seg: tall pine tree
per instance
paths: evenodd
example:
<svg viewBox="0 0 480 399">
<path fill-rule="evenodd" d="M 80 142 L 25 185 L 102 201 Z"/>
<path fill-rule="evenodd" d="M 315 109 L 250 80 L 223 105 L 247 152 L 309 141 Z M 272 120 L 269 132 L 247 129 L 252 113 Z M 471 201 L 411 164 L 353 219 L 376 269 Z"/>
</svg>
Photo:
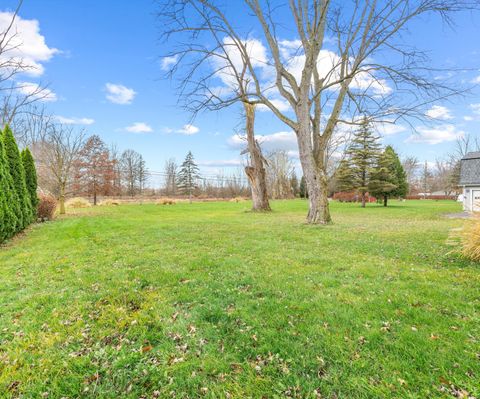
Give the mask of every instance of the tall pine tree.
<svg viewBox="0 0 480 399">
<path fill-rule="evenodd" d="M 19 230 L 23 229 L 33 221 L 33 211 L 32 206 L 26 185 L 25 177 L 25 173 L 22 162 L 20 152 L 10 127 L 8 125 L 4 127 L 3 135 L 4 145 L 8 168 L 13 181 L 14 188 L 18 198 L 18 202 L 20 209 L 17 215 L 19 220 Z"/>
<path fill-rule="evenodd" d="M 391 148 L 387 147 L 378 159 L 376 166 L 372 171 L 368 187 L 371 194 L 378 198 L 383 198 L 383 202 L 384 206 L 387 206 L 388 198 L 395 194 L 395 191 L 398 187 L 398 183 L 397 172 L 395 166 L 395 158 Z"/>
<path fill-rule="evenodd" d="M 389 151 L 393 159 L 394 167 L 396 178 L 396 183 L 397 187 L 391 194 L 391 196 L 401 197 L 405 197 L 408 192 L 408 185 L 406 173 L 403 167 L 398 155 L 395 151 L 392 146 L 387 146 L 385 151 Z"/>
<path fill-rule="evenodd" d="M 37 176 L 34 159 L 29 149 L 25 148 L 21 153 L 23 166 L 25 171 L 25 178 L 27 189 L 35 217 L 38 203 L 37 188 Z"/>
<path fill-rule="evenodd" d="M 360 127 L 355 133 L 351 144 L 346 153 L 349 159 L 349 165 L 351 169 L 350 175 L 352 179 L 351 184 L 353 189 L 357 190 L 361 196 L 362 207 L 365 207 L 366 199 L 370 177 L 372 170 L 375 165 L 380 154 L 380 148 L 379 137 L 374 134 L 367 118 L 364 117 Z"/>
<path fill-rule="evenodd" d="M 180 170 L 178 173 L 178 178 L 177 185 L 180 190 L 183 194 L 188 194 L 190 203 L 192 202 L 192 195 L 194 190 L 197 186 L 196 182 L 199 177 L 199 169 L 194 160 L 193 154 L 189 151 L 184 161 L 181 166 Z"/>
<path fill-rule="evenodd" d="M 18 218 L 15 212 L 16 209 L 20 209 L 16 198 L 13 181 L 10 175 L 3 142 L 3 136 L 0 129 L 0 243 L 13 236 L 19 229 L 19 223 Z"/>
<path fill-rule="evenodd" d="M 335 186 L 337 192 L 346 192 L 351 191 L 355 189 L 355 177 L 352 166 L 349 161 L 344 159 L 340 163 L 335 173 Z"/>
</svg>

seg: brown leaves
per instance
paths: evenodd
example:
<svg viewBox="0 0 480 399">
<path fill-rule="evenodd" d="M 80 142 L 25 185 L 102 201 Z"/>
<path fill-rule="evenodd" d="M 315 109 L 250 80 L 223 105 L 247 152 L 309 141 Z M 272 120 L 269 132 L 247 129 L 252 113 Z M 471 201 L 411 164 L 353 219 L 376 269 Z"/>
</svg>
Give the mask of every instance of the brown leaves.
<svg viewBox="0 0 480 399">
<path fill-rule="evenodd" d="M 143 346 L 141 349 L 141 352 L 144 353 L 151 351 L 153 348 L 153 346 L 149 345 L 145 345 L 147 346 Z"/>
<path fill-rule="evenodd" d="M 391 330 L 391 326 L 389 322 L 383 322 L 382 324 L 382 328 L 381 326 L 380 331 L 385 332 L 390 332 Z"/>
</svg>

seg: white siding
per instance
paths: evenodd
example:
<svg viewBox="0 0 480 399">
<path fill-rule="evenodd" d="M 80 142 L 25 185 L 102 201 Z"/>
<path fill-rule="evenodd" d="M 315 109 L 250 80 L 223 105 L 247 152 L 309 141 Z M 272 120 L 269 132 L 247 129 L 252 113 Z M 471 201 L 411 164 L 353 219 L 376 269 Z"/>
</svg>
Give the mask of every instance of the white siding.
<svg viewBox="0 0 480 399">
<path fill-rule="evenodd" d="M 464 198 L 463 201 L 463 209 L 468 212 L 480 211 L 480 186 L 464 186 L 463 191 Z"/>
</svg>

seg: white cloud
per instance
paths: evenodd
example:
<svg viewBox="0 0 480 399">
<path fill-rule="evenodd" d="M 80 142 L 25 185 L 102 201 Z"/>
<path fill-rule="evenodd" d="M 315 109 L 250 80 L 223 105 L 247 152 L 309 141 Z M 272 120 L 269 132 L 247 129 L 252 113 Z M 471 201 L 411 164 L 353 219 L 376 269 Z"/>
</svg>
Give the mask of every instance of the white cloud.
<svg viewBox="0 0 480 399">
<path fill-rule="evenodd" d="M 162 58 L 161 63 L 161 69 L 165 71 L 169 71 L 171 67 L 175 65 L 177 63 L 178 59 L 178 55 L 173 55 L 175 56 L 164 57 Z"/>
<path fill-rule="evenodd" d="M 153 129 L 147 124 L 143 122 L 136 122 L 131 125 L 126 127 L 125 130 L 132 133 L 149 133 L 153 131 Z"/>
<path fill-rule="evenodd" d="M 105 89 L 107 93 L 106 98 L 113 103 L 118 104 L 130 104 L 133 100 L 136 94 L 136 92 L 132 89 L 120 84 L 107 83 L 105 86 Z"/>
<path fill-rule="evenodd" d="M 472 83 L 479 84 L 480 84 L 480 75 L 478 76 L 472 80 Z"/>
<path fill-rule="evenodd" d="M 296 136 L 293 131 L 284 131 L 266 135 L 256 135 L 256 138 L 260 144 L 263 150 L 268 152 L 277 150 L 292 151 L 297 151 L 298 149 Z M 246 140 L 244 136 L 236 134 L 230 137 L 227 142 L 229 146 L 233 149 L 244 149 L 246 146 Z"/>
<path fill-rule="evenodd" d="M 48 61 L 60 50 L 48 47 L 45 41 L 45 37 L 40 34 L 39 22 L 34 19 L 29 20 L 24 19 L 17 15 L 13 24 L 6 38 L 5 42 L 9 41 L 8 50 L 0 57 L 0 61 L 7 59 L 13 58 L 13 60 L 21 61 L 27 68 L 25 73 L 36 76 L 42 75 L 44 71 L 43 63 Z M 0 32 L 5 32 L 10 24 L 14 15 L 12 12 L 0 12 Z"/>
<path fill-rule="evenodd" d="M 392 119 L 391 121 L 377 122 L 376 121 L 373 125 L 376 131 L 382 136 L 389 136 L 397 134 L 406 131 L 406 127 L 402 125 L 397 124 Z"/>
<path fill-rule="evenodd" d="M 475 119 L 471 116 L 465 116 L 462 118 L 466 121 L 471 121 Z"/>
<path fill-rule="evenodd" d="M 19 92 L 25 95 L 30 96 L 42 102 L 52 102 L 57 101 L 57 95 L 50 89 L 41 87 L 38 83 L 28 82 L 19 82 L 16 87 Z"/>
<path fill-rule="evenodd" d="M 242 165 L 242 161 L 238 159 L 231 159 L 229 160 L 219 160 L 201 161 L 197 162 L 198 165 L 210 168 L 211 167 L 237 167 Z"/>
<path fill-rule="evenodd" d="M 418 133 L 412 135 L 405 141 L 408 142 L 433 144 L 438 144 L 444 142 L 449 142 L 454 141 L 459 138 L 463 137 L 465 133 L 462 131 L 457 129 L 454 125 L 450 124 L 444 124 L 432 128 L 426 127 L 421 127 L 417 128 Z"/>
<path fill-rule="evenodd" d="M 55 119 L 59 122 L 63 124 L 74 125 L 90 125 L 94 123 L 94 119 L 88 118 L 84 118 L 70 117 L 72 118 L 60 116 L 56 116 Z"/>
<path fill-rule="evenodd" d="M 322 49 L 319 54 L 317 61 L 317 66 L 320 77 L 325 79 L 325 84 L 332 84 L 340 79 L 341 59 L 335 52 L 327 49 Z M 306 58 L 304 54 L 298 54 L 299 44 L 296 40 L 292 41 L 284 41 L 280 42 L 281 48 L 280 50 L 286 64 L 287 69 L 295 78 L 298 83 L 302 80 L 302 71 L 304 67 Z M 392 89 L 384 79 L 379 79 L 365 71 L 363 71 L 356 74 L 352 82 L 350 87 L 354 89 L 358 89 L 372 92 L 376 95 L 387 95 L 391 93 Z M 338 89 L 336 85 L 331 87 L 332 90 Z"/>
<path fill-rule="evenodd" d="M 175 130 L 176 133 L 187 135 L 193 135 L 199 132 L 200 130 L 199 128 L 191 124 L 186 124 L 180 129 Z"/>
<path fill-rule="evenodd" d="M 475 114 L 480 115 L 480 103 L 473 103 L 475 104 L 471 104 L 470 107 L 473 111 Z"/>
<path fill-rule="evenodd" d="M 287 100 L 281 99 L 271 99 L 270 101 L 279 111 L 284 112 L 291 110 L 290 104 L 289 104 Z M 260 104 L 257 108 L 258 111 L 263 112 L 267 112 L 271 110 L 264 104 Z"/>
<path fill-rule="evenodd" d="M 438 105 L 434 105 L 426 112 L 426 116 L 433 119 L 442 120 L 448 120 L 453 118 L 452 114 L 451 116 L 451 111 L 447 107 Z"/>
<path fill-rule="evenodd" d="M 224 84 L 231 89 L 235 89 L 237 85 L 234 68 L 237 71 L 241 71 L 243 64 L 242 54 L 238 50 L 238 48 L 234 39 L 230 37 L 225 37 L 223 40 L 223 45 L 224 51 L 227 55 L 233 68 L 225 60 L 225 54 L 222 52 L 217 53 L 212 59 L 217 76 L 221 79 Z M 265 47 L 261 41 L 252 38 L 248 39 L 242 40 L 250 59 L 253 68 L 261 68 L 267 66 L 267 52 Z"/>
</svg>

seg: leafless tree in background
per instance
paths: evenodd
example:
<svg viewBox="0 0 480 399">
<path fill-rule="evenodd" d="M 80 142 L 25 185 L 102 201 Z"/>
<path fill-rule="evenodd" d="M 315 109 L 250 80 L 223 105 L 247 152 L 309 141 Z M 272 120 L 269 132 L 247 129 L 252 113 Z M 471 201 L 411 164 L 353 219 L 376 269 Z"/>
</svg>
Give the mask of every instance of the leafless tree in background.
<svg viewBox="0 0 480 399">
<path fill-rule="evenodd" d="M 268 188 L 270 196 L 275 199 L 281 199 L 292 198 L 293 194 L 291 186 L 290 178 L 294 169 L 293 164 L 287 152 L 285 151 L 274 151 L 267 155 L 267 176 Z"/>
<path fill-rule="evenodd" d="M 42 104 L 32 104 L 24 109 L 21 113 L 17 113 L 11 122 L 11 126 L 17 141 L 21 147 L 27 147 L 33 145 L 34 143 L 43 141 L 47 135 L 50 129 L 56 122 L 54 118 L 46 109 Z"/>
<path fill-rule="evenodd" d="M 174 196 L 177 192 L 177 178 L 178 166 L 173 158 L 171 158 L 165 162 L 164 172 L 165 178 L 165 194 L 169 196 Z"/>
<path fill-rule="evenodd" d="M 419 159 L 413 156 L 409 156 L 402 161 L 402 165 L 406 174 L 406 178 L 409 186 L 409 192 L 412 193 L 412 192 L 418 184 L 417 185 L 418 179 L 418 173 L 420 166 Z"/>
<path fill-rule="evenodd" d="M 48 98 L 52 94 L 45 85 L 23 82 L 18 79 L 19 75 L 34 71 L 34 66 L 27 62 L 18 55 L 18 51 L 21 47 L 21 42 L 19 39 L 19 32 L 15 31 L 15 22 L 23 1 L 19 1 L 16 9 L 9 24 L 0 33 L 0 126 L 12 123 L 19 114 L 25 114 L 26 118 L 35 109 L 30 106 L 41 100 Z"/>
<path fill-rule="evenodd" d="M 198 93 L 204 95 L 201 89 L 219 86 L 210 84 L 219 76 L 207 68 L 211 53 L 201 50 L 196 58 L 187 56 L 201 43 L 212 43 L 212 52 L 218 49 L 219 43 L 228 43 L 246 63 L 249 82 L 246 95 L 251 100 L 255 100 L 267 107 L 296 133 L 301 163 L 309 194 L 308 222 L 325 224 L 331 221 L 328 203 L 327 146 L 339 122 L 355 124 L 357 115 L 366 113 L 373 119 L 393 122 L 401 118 L 411 123 L 409 118 L 424 118 L 425 106 L 437 100 L 459 92 L 433 78 L 433 70 L 427 62 L 426 54 L 401 42 L 401 35 L 412 21 L 425 14 L 437 14 L 450 23 L 450 13 L 479 6 L 477 1 L 438 0 L 353 0 L 349 2 L 330 0 L 309 0 L 289 1 L 291 25 L 295 27 L 297 48 L 293 53 L 302 56 L 301 71 L 295 75 L 290 64 L 292 52 L 285 56 L 285 41 L 281 40 L 278 33 L 283 27 L 276 18 L 279 7 L 273 7 L 270 1 L 243 0 L 247 12 L 251 13 L 261 29 L 263 42 L 267 44 L 268 56 L 263 62 L 269 65 L 274 76 L 266 85 L 262 79 L 259 62 L 251 57 L 248 42 L 249 32 L 236 29 L 235 16 L 229 15 L 217 0 L 165 0 L 161 13 L 167 37 L 178 36 L 178 48 L 171 55 L 176 61 L 172 71 L 177 71 L 182 64 L 187 70 L 180 93 Z M 212 107 L 221 102 L 236 101 L 238 96 L 223 96 L 217 90 L 209 97 L 208 104 Z M 283 110 L 272 98 L 272 91 L 288 103 L 291 112 Z M 330 51 L 325 42 L 331 39 L 335 40 L 335 49 Z M 382 52 L 387 50 L 391 53 L 386 58 Z"/>
<path fill-rule="evenodd" d="M 141 154 L 133 150 L 129 149 L 123 152 L 120 158 L 120 165 L 122 180 L 125 186 L 127 194 L 132 197 L 137 194 L 141 194 L 146 182 L 146 173 L 145 162 Z"/>
<path fill-rule="evenodd" d="M 45 175 L 48 180 L 44 183 L 54 186 L 52 190 L 58 196 L 60 208 L 60 214 L 65 214 L 65 198 L 69 194 L 70 184 L 73 178 L 74 165 L 85 142 L 85 134 L 83 130 L 78 130 L 73 127 L 60 124 L 54 124 L 49 128 L 48 132 L 42 141 L 38 141 L 32 146 L 32 150 L 40 177 Z M 42 187 L 41 179 L 38 186 Z"/>
</svg>

